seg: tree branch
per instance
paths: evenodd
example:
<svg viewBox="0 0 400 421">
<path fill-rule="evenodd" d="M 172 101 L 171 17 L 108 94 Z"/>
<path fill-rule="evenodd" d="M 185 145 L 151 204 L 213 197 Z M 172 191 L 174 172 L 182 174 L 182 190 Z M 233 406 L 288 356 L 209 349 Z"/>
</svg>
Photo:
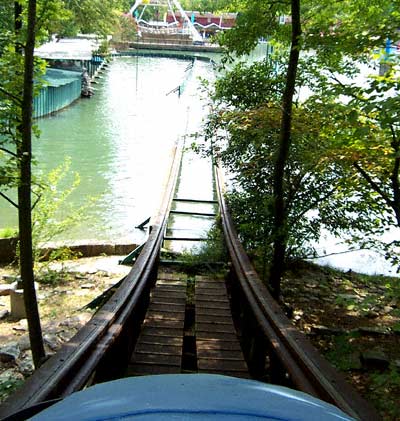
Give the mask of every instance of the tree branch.
<svg viewBox="0 0 400 421">
<path fill-rule="evenodd" d="M 7 196 L 1 192 L 0 191 L 0 196 L 2 197 L 12 205 L 16 208 L 19 209 L 19 206 Z"/>
<path fill-rule="evenodd" d="M 362 176 L 365 179 L 375 192 L 379 194 L 385 201 L 389 206 L 393 208 L 393 203 L 392 201 L 384 191 L 384 190 L 379 187 L 379 186 L 365 170 L 356 162 L 354 162 L 353 165 Z"/>
<path fill-rule="evenodd" d="M 43 195 L 38 194 L 34 192 L 34 193 L 37 197 L 31 208 L 31 210 L 35 210 L 33 209 L 35 208 L 37 204 L 40 200 L 42 196 Z"/>
<path fill-rule="evenodd" d="M 317 199 L 313 202 L 309 203 L 309 204 L 306 209 L 305 209 L 296 216 L 297 217 L 292 220 L 292 223 L 296 223 L 308 212 L 313 209 L 315 209 L 318 204 L 323 202 L 330 198 L 336 191 L 337 187 L 335 186 L 322 197 L 318 199 Z"/>
<path fill-rule="evenodd" d="M 0 92 L 2 93 L 11 99 L 15 101 L 19 104 L 22 104 L 22 99 L 12 94 L 0 86 Z"/>
<path fill-rule="evenodd" d="M 3 147 L 0 147 L 0 151 L 2 151 L 6 153 L 7 153 L 15 158 L 18 158 L 17 154 Z"/>
<path fill-rule="evenodd" d="M 384 257 L 385 257 L 385 255 L 377 250 L 373 249 L 375 248 L 362 247 L 362 248 L 355 249 L 338 252 L 334 252 L 322 255 L 314 256 L 310 257 L 306 257 L 307 259 L 312 260 L 328 257 L 337 255 L 341 255 L 358 251 L 363 251 L 363 250 L 376 252 L 378 254 Z"/>
</svg>

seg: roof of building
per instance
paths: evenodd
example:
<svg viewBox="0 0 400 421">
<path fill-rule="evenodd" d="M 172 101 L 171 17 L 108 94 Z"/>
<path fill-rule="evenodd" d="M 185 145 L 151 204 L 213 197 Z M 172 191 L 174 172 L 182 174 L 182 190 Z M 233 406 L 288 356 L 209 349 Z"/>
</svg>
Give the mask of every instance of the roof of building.
<svg viewBox="0 0 400 421">
<path fill-rule="evenodd" d="M 99 47 L 100 43 L 97 38 L 70 38 L 68 39 L 55 39 L 35 49 L 35 56 L 45 59 L 57 59 L 80 60 L 90 60 L 94 51 L 96 51 Z"/>
</svg>

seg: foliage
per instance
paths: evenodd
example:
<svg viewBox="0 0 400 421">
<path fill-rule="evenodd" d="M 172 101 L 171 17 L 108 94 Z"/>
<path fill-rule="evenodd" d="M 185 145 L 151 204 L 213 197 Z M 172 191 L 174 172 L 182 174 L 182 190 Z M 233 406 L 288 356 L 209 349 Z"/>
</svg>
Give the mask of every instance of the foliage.
<svg viewBox="0 0 400 421">
<path fill-rule="evenodd" d="M 7 228 L 0 229 L 0 238 L 12 238 L 17 236 L 18 234 L 17 230 L 15 228 L 11 228 L 7 227 Z"/>
<path fill-rule="evenodd" d="M 198 11 L 202 13 L 208 12 L 213 13 L 223 11 L 231 7 L 232 1 L 228 0 L 181 0 L 181 4 L 184 10 L 189 11 Z"/>
<path fill-rule="evenodd" d="M 71 205 L 69 208 L 66 201 L 79 185 L 80 179 L 78 173 L 71 174 L 70 168 L 71 162 L 69 158 L 66 158 L 64 163 L 49 172 L 40 186 L 35 188 L 34 192 L 38 198 L 36 205 L 33 211 L 33 245 L 35 262 L 42 260 L 40 250 L 50 242 L 53 241 L 78 222 L 82 222 L 86 210 L 93 205 L 95 198 L 90 198 L 86 203 L 78 209 L 73 210 Z M 60 249 L 45 258 L 50 261 L 69 258 L 67 249 Z M 62 213 L 59 211 L 63 209 Z"/>
<path fill-rule="evenodd" d="M 360 82 L 360 73 L 355 62 L 351 60 L 344 62 L 340 70 L 347 76 L 347 80 L 338 74 L 337 67 L 320 70 L 317 83 L 314 87 L 315 94 L 308 100 L 315 107 L 319 107 L 329 118 L 329 125 L 321 126 L 321 135 L 329 139 L 333 147 L 332 159 L 340 160 L 346 168 L 346 176 L 344 183 L 351 184 L 356 195 L 366 209 L 375 215 L 377 225 L 372 229 L 366 229 L 362 235 L 353 235 L 351 241 L 360 247 L 378 249 L 393 264 L 399 265 L 398 251 L 400 243 L 396 240 L 385 240 L 384 234 L 393 227 L 400 228 L 400 201 L 399 176 L 400 162 L 399 153 L 400 149 L 398 115 L 399 76 L 395 71 L 397 59 L 390 57 L 390 67 L 384 75 L 371 75 L 364 78 L 362 86 Z M 352 70 L 348 71 L 350 65 Z"/>
<path fill-rule="evenodd" d="M 226 47 L 228 51 L 227 59 L 232 51 L 240 56 L 251 52 L 257 44 L 260 38 L 268 38 L 273 34 L 276 41 L 285 38 L 287 43 L 288 29 L 287 25 L 279 25 L 279 16 L 290 14 L 290 1 L 286 0 L 282 1 L 244 0 L 235 2 L 236 10 L 238 14 L 235 27 L 231 30 L 220 33 L 218 39 L 220 44 Z"/>
<path fill-rule="evenodd" d="M 400 373 L 398 368 L 393 363 L 387 371 L 377 372 L 371 375 L 371 386 L 376 396 L 374 400 L 374 404 L 378 408 L 384 410 L 386 414 L 392 418 L 389 419 L 399 419 L 400 415 L 400 408 L 396 399 L 399 395 L 400 391 Z M 389 395 L 392 399 L 386 399 Z"/>
<path fill-rule="evenodd" d="M 359 338 L 361 335 L 358 333 L 347 334 L 339 335 L 333 338 L 333 342 L 332 347 L 326 354 L 327 359 L 334 365 L 338 368 L 343 371 L 348 371 L 354 369 L 359 369 L 361 366 L 359 355 L 360 349 L 354 345 L 354 339 Z"/>
<path fill-rule="evenodd" d="M 68 272 L 67 272 L 63 262 L 67 260 L 71 260 L 75 259 L 79 257 L 79 253 L 73 252 L 70 248 L 66 247 L 62 247 L 51 251 L 49 255 L 47 256 L 47 260 L 38 264 L 35 272 L 37 282 L 42 284 L 56 286 L 60 284 L 65 283 L 68 277 Z M 55 261 L 61 261 L 61 268 L 56 270 L 51 267 L 51 263 Z"/>
<path fill-rule="evenodd" d="M 266 60 L 247 67 L 241 64 L 224 77 L 219 79 L 212 94 L 213 110 L 208 117 L 206 128 L 206 137 L 212 147 L 208 150 L 231 172 L 233 181 L 229 198 L 230 207 L 246 248 L 266 257 L 270 256 L 270 246 L 273 240 L 272 235 L 273 220 L 272 215 L 272 176 L 280 126 L 280 109 L 279 102 L 283 86 L 284 67 Z M 347 173 L 341 163 L 331 162 L 332 148 L 321 134 L 321 127 L 329 123 L 324 113 L 307 102 L 296 106 L 293 115 L 293 145 L 285 173 L 285 197 L 288 214 L 289 240 L 289 255 L 302 257 L 314 255 L 311 243 L 318 241 L 322 227 L 339 236 L 350 228 L 361 233 L 367 225 L 373 228 L 375 221 L 371 220 L 371 211 L 360 204 L 358 198 L 351 195 L 343 180 Z M 258 92 L 252 94 L 254 87 Z"/>
<path fill-rule="evenodd" d="M 219 263 L 227 261 L 227 251 L 223 239 L 221 223 L 219 218 L 207 234 L 207 240 L 198 248 L 194 248 L 189 251 L 184 251 L 181 256 L 188 270 L 204 268 L 204 265 L 208 266 L 214 263 Z"/>
<path fill-rule="evenodd" d="M 301 105 L 297 104 L 293 124 L 295 132 L 300 109 L 304 118 L 314 120 L 318 135 L 303 144 L 301 157 L 296 150 L 290 160 L 309 164 L 312 172 L 302 172 L 290 162 L 286 166 L 286 188 L 298 176 L 312 179 L 298 195 L 293 207 L 305 209 L 303 201 L 314 201 L 313 178 L 317 174 L 325 183 L 323 187 L 315 184 L 315 188 L 330 194 L 324 201 L 325 205 L 316 207 L 311 216 L 312 224 L 299 229 L 303 236 L 294 235 L 299 239 L 297 246 L 307 239 L 317 239 L 320 226 L 314 224 L 314 215 L 336 235 L 341 237 L 348 228 L 347 241 L 352 248 L 373 248 L 384 254 L 391 263 L 399 264 L 399 240 L 383 241 L 382 236 L 394 226 L 400 226 L 399 153 L 400 148 L 398 128 L 399 92 L 398 63 L 396 57 L 381 53 L 387 38 L 396 40 L 400 19 L 398 2 L 377 1 L 372 4 L 360 0 L 351 3 L 301 1 L 303 32 L 301 42 L 304 63 L 296 81 L 298 93 L 301 87 L 307 87 L 308 97 L 301 96 Z M 272 198 L 262 189 L 272 183 L 270 175 L 275 166 L 266 166 L 263 173 L 258 163 L 258 173 L 250 171 L 256 167 L 249 157 L 258 153 L 261 160 L 266 160 L 261 132 L 258 141 L 254 141 L 262 116 L 261 111 L 249 111 L 264 101 L 279 103 L 283 78 L 288 61 L 286 53 L 289 43 L 290 25 L 279 25 L 279 16 L 288 15 L 290 1 L 272 1 L 248 0 L 236 3 L 239 13 L 236 29 L 223 34 L 220 42 L 229 49 L 228 60 L 232 52 L 239 54 L 249 53 L 260 37 L 268 38 L 280 56 L 274 57 L 279 68 L 266 74 L 266 81 L 260 74 L 261 66 L 245 69 L 236 69 L 216 84 L 213 108 L 208 124 L 208 134 L 216 133 L 213 146 L 215 153 L 225 146 L 224 133 L 228 133 L 226 152 L 232 154 L 227 166 L 230 170 L 253 177 L 254 182 L 242 183 L 237 186 L 232 202 L 238 208 L 259 208 L 252 216 L 244 215 L 241 219 L 244 237 L 257 236 L 257 243 L 273 228 L 265 226 L 254 233 L 255 213 L 267 220 Z M 361 71 L 365 71 L 365 65 L 383 58 L 386 66 L 385 75 L 368 77 L 361 84 Z M 270 144 L 272 131 L 263 141 Z M 272 126 L 276 131 L 281 130 L 275 122 Z M 260 192 L 256 192 L 256 184 L 262 187 Z M 265 127 L 272 125 L 267 117 Z M 293 231 L 291 217 L 288 226 Z M 290 202 L 285 205 L 292 211 Z M 234 160 L 241 164 L 235 167 Z M 333 193 L 329 193 L 329 182 Z M 270 150 L 270 156 L 277 152 Z M 259 145 L 256 153 L 255 142 Z M 279 83 L 277 90 L 273 85 Z"/>
<path fill-rule="evenodd" d="M 114 28 L 117 23 L 120 12 L 125 11 L 127 5 L 125 1 L 119 0 L 63 0 L 64 11 L 67 10 L 66 18 L 57 28 L 53 28 L 61 37 L 75 35 L 78 33 L 94 33 L 102 35 L 107 35 L 113 32 Z"/>
<path fill-rule="evenodd" d="M 118 41 L 133 41 L 137 39 L 137 30 L 134 19 L 128 15 L 121 14 L 118 20 L 118 24 L 114 30 L 113 40 Z"/>
</svg>

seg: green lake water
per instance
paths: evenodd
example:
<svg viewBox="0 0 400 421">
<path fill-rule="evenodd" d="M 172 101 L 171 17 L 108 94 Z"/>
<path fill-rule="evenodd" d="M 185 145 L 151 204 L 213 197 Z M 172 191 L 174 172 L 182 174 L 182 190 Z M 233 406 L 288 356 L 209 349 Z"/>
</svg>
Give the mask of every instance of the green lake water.
<svg viewBox="0 0 400 421">
<path fill-rule="evenodd" d="M 196 60 L 192 70 L 186 71 L 189 61 L 163 58 L 128 57 L 115 59 L 94 87 L 97 93 L 90 99 L 82 99 L 55 115 L 38 120 L 41 136 L 34 144 L 34 154 L 38 164 L 34 172 L 45 173 L 64 162 L 66 157 L 71 157 L 71 171 L 80 173 L 81 182 L 68 201 L 76 208 L 90 201 L 91 196 L 97 198 L 86 212 L 88 219 L 64 232 L 61 238 L 69 240 L 103 240 L 139 242 L 145 235 L 134 227 L 154 213 L 160 200 L 163 180 L 170 163 L 171 148 L 178 137 L 197 130 L 206 111 L 205 102 L 201 100 L 199 77 L 212 77 L 213 69 L 209 63 Z M 5 200 L 0 200 L 0 228 L 18 225 L 16 211 Z M 196 186 L 201 178 L 196 170 L 192 175 L 191 189 L 201 194 L 202 187 Z M 179 98 L 177 94 L 167 94 L 185 80 L 185 90 Z M 204 188 L 204 199 L 211 195 L 209 186 Z M 68 211 L 64 208 L 57 217 L 63 217 Z"/>
</svg>

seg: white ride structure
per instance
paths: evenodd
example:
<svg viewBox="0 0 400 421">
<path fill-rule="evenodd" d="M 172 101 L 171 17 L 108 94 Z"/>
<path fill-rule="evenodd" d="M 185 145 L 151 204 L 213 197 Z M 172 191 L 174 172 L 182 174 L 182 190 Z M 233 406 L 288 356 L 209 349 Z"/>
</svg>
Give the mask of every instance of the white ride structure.
<svg viewBox="0 0 400 421">
<path fill-rule="evenodd" d="M 202 42 L 203 39 L 193 24 L 192 20 L 191 20 L 183 9 L 178 0 L 136 0 L 134 4 L 129 11 L 130 14 L 135 17 L 138 25 L 141 30 L 145 30 L 149 28 L 160 30 L 164 29 L 170 33 L 172 28 L 176 28 L 176 32 L 183 30 L 178 28 L 180 23 L 176 17 L 175 11 L 179 11 L 181 17 L 183 18 L 185 26 L 192 38 L 193 42 Z M 147 21 L 142 18 L 147 7 L 162 8 L 166 9 L 165 18 L 169 11 L 174 20 L 172 23 L 168 23 L 164 17 L 164 21 Z M 140 6 L 143 6 L 139 14 L 138 12 Z"/>
</svg>

